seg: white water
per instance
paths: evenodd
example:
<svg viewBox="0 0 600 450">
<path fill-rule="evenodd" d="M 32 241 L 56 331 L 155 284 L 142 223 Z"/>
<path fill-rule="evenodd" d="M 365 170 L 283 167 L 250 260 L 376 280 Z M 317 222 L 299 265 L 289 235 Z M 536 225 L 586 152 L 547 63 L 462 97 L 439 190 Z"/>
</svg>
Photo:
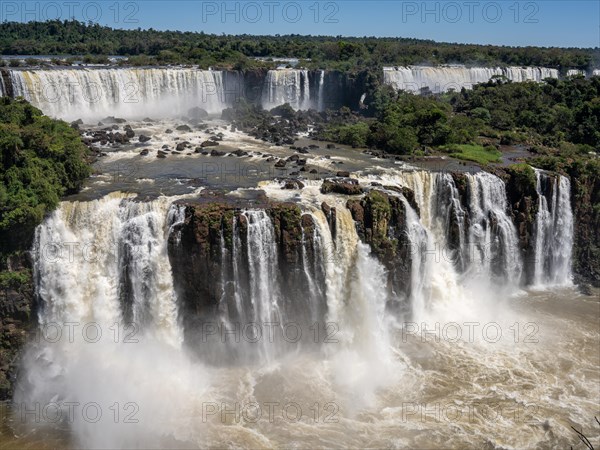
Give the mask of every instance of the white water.
<svg viewBox="0 0 600 450">
<path fill-rule="evenodd" d="M 104 69 L 57 69 L 13 70 L 9 72 L 15 96 L 22 96 L 48 115 L 69 120 L 81 118 L 97 120 L 110 115 L 130 118 L 161 117 L 173 117 L 179 114 L 185 114 L 190 108 L 198 106 L 213 114 L 219 113 L 242 95 L 243 83 L 238 73 L 184 68 L 108 68 Z"/>
<path fill-rule="evenodd" d="M 317 110 L 322 112 L 325 108 L 324 107 L 324 92 L 325 84 L 324 80 L 325 76 L 325 71 L 321 69 L 319 76 L 318 98 L 318 106 Z"/>
<path fill-rule="evenodd" d="M 453 423 L 446 428 L 400 418 L 406 401 L 420 402 L 432 398 L 461 406 L 462 401 L 481 402 L 490 397 L 509 404 L 539 401 L 555 406 L 557 399 L 543 400 L 563 382 L 541 377 L 539 368 L 528 365 L 531 360 L 548 362 L 547 351 L 504 340 L 507 345 L 467 347 L 465 343 L 396 344 L 390 332 L 399 332 L 385 306 L 394 301 L 408 301 L 412 305 L 411 320 L 429 324 L 467 319 L 498 321 L 506 331 L 517 320 L 531 320 L 510 310 L 504 293 L 518 287 L 521 262 L 515 250 L 516 232 L 507 214 L 506 194 L 500 178 L 484 173 L 468 175 L 469 203 L 462 205 L 451 175 L 420 171 L 392 171 L 386 175 L 361 177 L 360 182 L 378 181 L 385 185 L 411 187 L 421 212 L 414 210 L 399 192 L 406 214 L 406 232 L 413 247 L 409 294 L 398 299 L 388 290 L 386 268 L 370 254 L 370 248 L 360 241 L 344 196 L 320 194 L 320 182 L 308 182 L 303 191 L 281 190 L 278 182 L 260 186 L 275 200 L 298 200 L 302 210 L 315 220 L 314 247 L 322 252 L 325 281 L 321 285 L 307 264 L 302 267 L 309 282 L 305 300 L 312 305 L 325 290 L 327 312 L 316 320 L 336 324 L 335 344 L 324 344 L 315 355 L 292 350 L 283 356 L 270 346 L 262 346 L 262 357 L 243 367 L 206 368 L 201 362 L 192 363 L 180 345 L 182 331 L 177 319 L 177 305 L 165 245 L 174 224 L 183 222 L 183 207 L 170 206 L 173 199 L 162 198 L 144 204 L 117 193 L 90 203 L 65 203 L 38 228 L 35 250 L 38 291 L 44 300 L 40 323 L 99 322 L 109 338 L 95 345 L 80 340 L 34 346 L 25 360 L 26 376 L 17 402 L 46 404 L 51 401 L 99 402 L 107 416 L 97 423 L 79 419 L 70 425 L 75 447 L 217 447 L 230 442 L 232 447 L 331 446 L 337 442 L 346 447 L 378 446 L 431 447 L 451 440 L 459 446 L 480 446 L 484 440 L 509 448 L 556 442 L 556 437 L 503 416 L 504 422 L 482 420 Z M 293 321 L 282 312 L 291 293 L 281 291 L 279 257 L 273 222 L 263 209 L 241 211 L 248 224 L 245 262 L 239 231 L 233 233 L 232 257 L 234 281 L 247 263 L 250 276 L 249 292 L 237 297 L 236 310 L 259 322 L 270 321 L 274 316 Z M 207 422 L 201 413 L 206 404 L 296 401 L 305 410 L 300 422 L 237 420 L 216 415 Z M 108 327 L 115 321 L 123 321 L 119 292 L 124 266 L 128 267 L 133 316 L 142 323 L 137 345 L 114 344 Z M 100 256 L 89 261 L 75 253 L 74 260 L 58 264 L 42 252 L 50 243 L 97 242 Z M 340 407 L 339 422 L 312 424 L 308 406 L 333 400 Z M 449 222 L 469 214 L 470 224 L 458 228 L 465 267 L 461 267 L 453 253 L 441 251 L 449 245 Z M 560 180 L 550 203 L 566 225 L 570 208 L 567 181 Z M 115 422 L 108 409 L 115 402 L 138 405 L 138 424 Z M 560 415 L 552 410 L 552 427 L 564 444 L 569 433 L 556 423 Z M 332 226 L 321 208 L 322 201 L 337 211 Z M 592 407 L 583 405 L 572 419 L 579 424 Z M 578 375 L 577 390 L 590 384 Z M 545 421 L 546 410 L 535 413 L 535 420 Z M 443 359 L 444 365 L 432 367 L 428 361 Z M 542 390 L 530 397 L 527 386 Z M 564 260 L 551 256 L 558 269 Z M 134 258 L 124 258 L 124 249 L 135 254 Z M 303 243 L 303 262 L 309 248 Z"/>
<path fill-rule="evenodd" d="M 262 106 L 266 109 L 270 109 L 288 102 L 291 107 L 297 110 L 301 110 L 308 109 L 315 106 L 316 102 L 310 91 L 309 74 L 308 70 L 292 69 L 279 69 L 268 71 L 263 90 Z"/>
<path fill-rule="evenodd" d="M 472 269 L 477 271 L 486 279 L 491 279 L 498 276 L 505 281 L 513 283 L 518 286 L 521 274 L 522 264 L 518 248 L 518 241 L 516 229 L 508 215 L 506 195 L 504 184 L 498 177 L 481 171 L 475 175 L 466 174 L 469 184 L 471 224 L 469 235 L 470 250 L 473 252 Z M 500 274 L 494 272 L 492 266 L 495 263 L 499 265 Z"/>
<path fill-rule="evenodd" d="M 533 81 L 540 82 L 546 78 L 559 78 L 558 70 L 540 67 L 524 67 L 490 68 L 478 67 L 468 68 L 464 66 L 450 66 L 429 67 L 421 66 L 397 67 L 384 67 L 383 77 L 384 83 L 392 85 L 396 89 L 400 89 L 419 94 L 422 88 L 428 88 L 434 93 L 446 92 L 451 89 L 458 91 L 463 87 L 469 89 L 475 84 L 487 82 L 494 76 L 501 75 L 514 82 Z"/>
<path fill-rule="evenodd" d="M 538 211 L 535 224 L 535 248 L 534 271 L 534 285 L 538 287 L 568 285 L 572 284 L 571 263 L 573 240 L 573 217 L 570 199 L 571 188 L 569 178 L 562 176 L 551 176 L 536 168 L 536 188 L 538 195 Z"/>
<path fill-rule="evenodd" d="M 162 341 L 177 348 L 181 345 L 182 337 L 177 321 L 177 312 L 170 266 L 167 256 L 167 217 L 178 221 L 178 208 L 169 209 L 173 199 L 164 197 L 148 202 L 139 202 L 125 194 L 115 193 L 98 200 L 87 202 L 65 202 L 37 229 L 34 252 L 37 286 L 37 293 L 43 301 L 39 320 L 42 325 L 48 322 L 94 322 L 105 328 L 122 321 L 123 299 L 131 300 L 132 321 L 155 330 Z M 124 292 L 124 283 L 129 283 L 131 292 Z"/>
</svg>

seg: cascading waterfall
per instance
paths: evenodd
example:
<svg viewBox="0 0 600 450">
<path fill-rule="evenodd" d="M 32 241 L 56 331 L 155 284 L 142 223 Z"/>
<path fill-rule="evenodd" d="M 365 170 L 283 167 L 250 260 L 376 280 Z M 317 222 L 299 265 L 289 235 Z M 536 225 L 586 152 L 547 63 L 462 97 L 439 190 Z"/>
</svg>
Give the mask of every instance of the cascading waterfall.
<svg viewBox="0 0 600 450">
<path fill-rule="evenodd" d="M 163 197 L 150 202 L 140 202 L 124 194 L 116 193 L 92 202 L 65 202 L 37 229 L 34 250 L 37 293 L 41 300 L 40 323 L 93 321 L 104 327 L 125 321 L 157 330 L 162 340 L 176 347 L 180 346 L 182 337 L 177 321 L 177 311 L 169 262 L 167 257 L 167 220 L 181 220 L 178 207 L 170 207 L 171 200 Z"/>
<path fill-rule="evenodd" d="M 217 293 L 215 308 L 200 311 L 201 299 L 192 294 L 191 305 L 184 305 L 178 289 L 189 287 L 177 275 L 189 268 L 173 265 L 171 250 L 190 253 L 190 221 L 199 217 L 193 205 L 174 203 L 179 197 L 163 197 L 142 203 L 131 195 L 115 193 L 91 202 L 65 202 L 37 228 L 33 255 L 41 326 L 71 323 L 100 325 L 104 338 L 93 348 L 79 334 L 73 342 L 37 342 L 24 359 L 25 376 L 16 401 L 27 403 L 104 401 L 103 409 L 119 402 L 135 401 L 144 416 L 138 427 L 114 423 L 108 414 L 99 424 L 78 420 L 73 424 L 74 434 L 83 446 L 150 446 L 154 434 L 194 437 L 187 422 L 179 426 L 180 417 L 192 416 L 196 407 L 221 396 L 206 391 L 211 385 L 206 364 L 235 371 L 227 375 L 240 382 L 240 363 L 268 372 L 280 364 L 277 358 L 316 348 L 337 388 L 359 405 L 372 403 L 377 388 L 400 374 L 389 334 L 401 320 L 430 321 L 451 317 L 447 311 L 472 311 L 482 302 L 494 303 L 501 286 L 518 287 L 522 264 L 517 248 L 516 229 L 510 218 L 504 184 L 500 178 L 484 172 L 460 174 L 467 183 L 459 185 L 453 174 L 417 170 L 393 171 L 358 178 L 365 187 L 377 179 L 386 195 L 398 197 L 403 210 L 406 236 L 411 248 L 407 292 L 389 290 L 388 268 L 372 254 L 371 248 L 361 241 L 345 195 L 321 194 L 319 181 L 309 181 L 301 191 L 282 190 L 278 182 L 264 189 L 273 199 L 297 198 L 302 225 L 297 242 L 298 259 L 287 253 L 281 241 L 284 212 L 270 209 L 227 210 L 216 223 L 213 215 L 207 223 L 217 233 L 211 237 L 217 245 L 204 256 L 218 269 L 214 274 L 192 273 L 192 277 L 204 277 Z M 536 255 L 543 255 L 535 271 L 538 284 L 566 284 L 569 280 L 573 226 L 568 179 L 536 171 L 539 208 L 536 225 Z M 226 334 L 238 326 L 256 325 L 265 331 L 267 322 L 272 324 L 273 341 L 263 336 L 255 342 L 247 331 L 241 342 L 215 334 L 207 341 L 189 343 L 190 326 L 226 327 Z M 335 345 L 310 345 L 313 323 L 333 324 Z M 136 323 L 136 345 L 113 341 L 114 324 Z M 279 338 L 288 324 L 295 323 L 306 335 L 299 345 Z M 396 318 L 388 307 L 393 302 L 409 302 L 409 315 Z M 191 362 L 188 353 L 195 351 L 201 364 Z M 185 320 L 194 313 L 200 318 L 197 322 Z M 414 203 L 406 191 L 397 187 L 409 188 L 414 195 Z M 174 401 L 174 406 L 164 405 L 164 397 Z M 249 381 L 243 375 L 240 386 Z"/>
<path fill-rule="evenodd" d="M 485 172 L 463 174 L 467 181 L 467 199 L 461 200 L 452 176 L 446 173 L 412 170 L 374 177 L 381 183 L 407 187 L 412 190 L 420 210 L 419 224 L 415 227 L 415 212 L 408 206 L 407 230 L 411 242 L 421 242 L 421 254 L 411 253 L 418 258 L 411 263 L 421 266 L 421 275 L 411 274 L 414 293 L 423 292 L 419 287 L 438 279 L 439 286 L 448 285 L 454 289 L 466 280 L 495 281 L 500 285 L 519 286 L 522 269 L 522 262 L 518 247 L 518 241 L 516 229 L 509 216 L 504 183 L 500 178 Z M 414 279 L 415 275 L 426 279 Z M 432 295 L 424 293 L 425 298 Z M 422 262 L 429 261 L 429 265 Z"/>
<path fill-rule="evenodd" d="M 471 267 L 488 279 L 496 276 L 505 281 L 519 282 L 521 275 L 522 263 L 518 248 L 518 241 L 516 229 L 508 215 L 506 195 L 504 183 L 498 177 L 484 172 L 474 174 L 466 174 L 469 184 L 469 188 L 471 225 L 469 235 L 469 249 L 472 253 Z"/>
<path fill-rule="evenodd" d="M 172 205 L 173 199 L 163 198 L 143 203 L 123 194 L 112 194 L 94 202 L 66 202 L 38 228 L 34 253 L 38 294 L 42 301 L 40 322 L 94 320 L 106 325 L 125 320 L 135 322 L 145 328 L 159 331 L 160 340 L 175 346 L 181 345 L 182 333 L 177 317 L 177 305 L 171 267 L 166 256 L 167 236 L 177 245 L 181 245 L 181 227 L 185 221 L 185 206 Z M 284 274 L 272 219 L 264 210 L 246 210 L 234 219 L 230 251 L 225 244 L 225 235 L 221 235 L 222 261 L 228 252 L 232 264 L 222 264 L 223 304 L 218 308 L 225 322 L 236 320 L 269 322 L 276 318 L 282 321 L 299 319 L 298 310 L 305 312 L 304 322 L 327 319 L 347 325 L 342 334 L 352 343 L 361 319 L 348 310 L 355 289 L 359 290 L 356 267 L 365 257 L 350 213 L 343 198 L 322 196 L 303 203 L 304 213 L 311 217 L 315 225 L 311 236 L 302 231 L 300 284 L 293 285 L 298 292 L 282 287 L 280 274 Z M 459 298 L 466 273 L 470 276 L 476 271 L 482 280 L 518 283 L 521 269 L 515 228 L 508 215 L 504 184 L 498 177 L 484 172 L 463 175 L 467 181 L 466 198 L 461 198 L 452 175 L 413 169 L 376 177 L 387 185 L 405 186 L 413 191 L 419 212 L 400 194 L 406 213 L 406 232 L 414 251 L 411 259 L 410 290 L 405 298 L 417 316 L 454 291 Z M 572 214 L 570 206 L 568 178 L 551 177 L 537 170 L 540 204 L 536 229 L 536 255 L 544 255 L 535 271 L 537 282 L 560 283 L 569 279 L 570 248 L 572 244 Z M 94 244 L 84 250 L 94 257 L 77 251 L 66 265 L 46 256 L 56 243 Z M 228 299 L 226 283 L 240 283 L 247 276 L 249 288 L 234 289 L 232 299 Z M 320 208 L 323 199 L 336 208 L 333 224 Z M 262 355 L 271 360 L 278 350 L 262 349 Z M 391 300 L 387 294 L 382 294 L 383 304 Z M 368 264 L 379 264 L 370 256 Z M 373 320 L 381 320 L 379 312 Z"/>
<path fill-rule="evenodd" d="M 546 78 L 559 78 L 558 70 L 540 67 L 526 67 L 488 68 L 480 67 L 468 68 L 464 66 L 442 66 L 436 67 L 411 66 L 407 67 L 384 67 L 383 77 L 384 83 L 392 85 L 396 89 L 400 89 L 419 94 L 424 87 L 435 93 L 445 92 L 451 89 L 458 91 L 462 88 L 470 89 L 475 84 L 487 82 L 494 76 L 503 76 L 514 82 L 533 81 L 540 82 Z"/>
<path fill-rule="evenodd" d="M 162 117 L 166 114 L 184 114 L 192 107 L 200 106 L 212 114 L 219 113 L 243 94 L 243 82 L 240 73 L 180 68 L 102 68 L 100 69 L 37 69 L 9 70 L 9 75 L 15 96 L 22 96 L 48 115 L 65 119 L 97 119 L 110 115 L 117 115 L 130 118 Z"/>
<path fill-rule="evenodd" d="M 310 92 L 309 70 L 291 69 L 268 70 L 263 91 L 262 106 L 266 109 L 270 109 L 288 102 L 291 107 L 297 110 L 310 109 L 314 102 Z"/>
<path fill-rule="evenodd" d="M 571 260 L 573 241 L 573 217 L 570 199 L 571 188 L 569 179 L 563 175 L 554 176 L 547 174 L 540 170 L 536 169 L 536 189 L 538 196 L 538 210 L 535 223 L 535 241 L 534 278 L 533 284 L 537 286 L 560 285 L 571 285 Z"/>
<path fill-rule="evenodd" d="M 319 74 L 318 101 L 318 111 L 324 111 L 324 99 L 325 71 L 321 70 Z"/>
</svg>

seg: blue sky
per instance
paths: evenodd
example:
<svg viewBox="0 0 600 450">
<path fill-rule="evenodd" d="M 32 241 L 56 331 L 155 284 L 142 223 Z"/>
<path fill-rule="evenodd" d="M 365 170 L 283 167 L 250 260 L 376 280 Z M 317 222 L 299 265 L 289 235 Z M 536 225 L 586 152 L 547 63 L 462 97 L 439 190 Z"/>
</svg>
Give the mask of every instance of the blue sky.
<svg viewBox="0 0 600 450">
<path fill-rule="evenodd" d="M 66 0 L 27 2 L 1 0 L 0 5 L 0 19 L 21 21 L 57 18 L 65 19 L 73 15 L 80 20 L 90 20 L 118 28 L 149 28 L 233 34 L 312 34 L 354 36 L 387 36 L 432 39 L 437 41 L 505 45 L 528 45 L 573 47 L 600 47 L 600 0 L 556 1 L 552 0 L 534 1 L 393 1 L 364 1 L 352 0 L 330 1 L 301 0 L 291 1 L 266 0 L 248 1 L 162 1 L 158 0 L 130 1 L 88 1 Z"/>
</svg>

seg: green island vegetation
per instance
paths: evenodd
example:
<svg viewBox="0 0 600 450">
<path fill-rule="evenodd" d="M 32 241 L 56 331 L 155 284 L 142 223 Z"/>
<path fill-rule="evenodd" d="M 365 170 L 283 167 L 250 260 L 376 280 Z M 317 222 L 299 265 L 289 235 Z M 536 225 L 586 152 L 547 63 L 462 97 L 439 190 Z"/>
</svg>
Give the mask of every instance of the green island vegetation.
<svg viewBox="0 0 600 450">
<path fill-rule="evenodd" d="M 42 220 L 45 214 L 55 208 L 63 195 L 78 191 L 84 181 L 90 174 L 91 170 L 87 160 L 88 152 L 77 131 L 64 122 L 52 119 L 43 115 L 41 111 L 23 100 L 0 97 L 0 289 L 16 288 L 28 278 L 27 271 L 7 271 L 8 260 L 9 256 L 16 256 L 29 249 L 35 228 Z"/>
<path fill-rule="evenodd" d="M 475 86 L 474 89 L 429 96 L 423 96 L 395 90 L 388 86 L 377 86 L 366 114 L 354 115 L 351 120 L 341 114 L 320 125 L 316 133 L 319 138 L 357 147 L 368 146 L 384 150 L 395 154 L 422 155 L 424 150 L 448 153 L 457 158 L 483 163 L 497 162 L 501 154 L 491 143 L 499 147 L 503 145 L 524 145 L 534 153 L 542 155 L 560 155 L 571 158 L 580 156 L 587 157 L 600 148 L 600 78 L 570 77 L 564 80 L 548 79 L 543 83 L 528 82 L 514 83 L 500 78 Z"/>
<path fill-rule="evenodd" d="M 378 70 L 383 66 L 396 65 L 460 63 L 470 65 L 492 65 L 507 66 L 514 65 L 550 67 L 560 69 L 574 68 L 586 70 L 596 66 L 600 61 L 597 49 L 521 47 L 443 43 L 427 40 L 404 38 L 348 37 L 288 35 L 263 36 L 243 35 L 218 35 L 199 32 L 161 31 L 150 29 L 120 30 L 92 23 L 85 23 L 74 20 L 42 22 L 5 22 L 0 25 L 0 53 L 6 55 L 83 55 L 86 62 L 107 63 L 107 55 L 128 56 L 127 65 L 194 64 L 204 68 L 215 66 L 244 69 L 265 64 L 253 58 L 298 58 L 304 67 L 355 71 L 367 68 Z M 70 58 L 63 63 L 68 64 L 76 59 Z M 18 65 L 18 61 L 10 64 Z"/>
<path fill-rule="evenodd" d="M 469 161 L 476 162 L 480 164 L 496 163 L 501 162 L 501 152 L 492 145 L 485 146 L 473 144 L 452 144 L 452 145 L 441 147 L 442 150 L 447 152 L 454 158 Z"/>
</svg>

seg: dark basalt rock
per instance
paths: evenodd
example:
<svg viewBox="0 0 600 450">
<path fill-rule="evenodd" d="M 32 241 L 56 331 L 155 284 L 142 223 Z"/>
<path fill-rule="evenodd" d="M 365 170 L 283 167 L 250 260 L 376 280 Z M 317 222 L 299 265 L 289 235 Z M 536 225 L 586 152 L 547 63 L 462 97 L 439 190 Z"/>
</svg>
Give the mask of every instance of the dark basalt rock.
<svg viewBox="0 0 600 450">
<path fill-rule="evenodd" d="M 14 267 L 10 270 L 26 274 L 27 282 L 7 286 L 0 290 L 0 401 L 9 400 L 13 395 L 14 388 L 16 384 L 20 360 L 20 353 L 28 338 L 36 328 L 36 312 L 37 306 L 30 269 L 30 264 L 24 260 L 19 262 L 18 267 Z"/>
<path fill-rule="evenodd" d="M 177 152 L 178 151 L 182 151 L 186 148 L 190 146 L 190 143 L 186 141 L 180 143 L 178 143 L 176 147 Z"/>
<path fill-rule="evenodd" d="M 328 179 L 324 180 L 321 189 L 321 193 L 325 194 L 332 193 L 342 194 L 349 195 L 356 195 L 361 194 L 364 192 L 363 188 L 359 185 L 357 180 L 352 179 L 348 178 L 342 179 Z"/>
<path fill-rule="evenodd" d="M 187 125 L 179 125 L 181 126 L 177 126 L 176 129 L 178 131 L 186 132 L 190 132 L 193 130 Z"/>
<path fill-rule="evenodd" d="M 142 134 L 141 134 L 138 139 L 141 143 L 147 142 L 151 140 L 151 138 Z"/>
<path fill-rule="evenodd" d="M 290 180 L 286 180 L 283 186 L 282 185 L 282 189 L 295 190 L 302 189 L 306 186 L 299 180 L 292 179 Z"/>
<path fill-rule="evenodd" d="M 135 133 L 129 125 L 126 125 L 124 128 L 125 134 L 127 138 L 131 139 L 131 138 L 135 137 Z"/>
<path fill-rule="evenodd" d="M 149 150 L 147 149 L 145 149 L 141 151 L 140 154 L 142 156 L 147 156 L 149 154 Z"/>
<path fill-rule="evenodd" d="M 201 344 L 199 331 L 203 323 L 215 321 L 222 305 L 234 304 L 236 296 L 243 296 L 243 305 L 249 301 L 247 297 L 252 288 L 248 264 L 248 219 L 238 205 L 219 201 L 185 203 L 185 218 L 183 223 L 176 225 L 168 239 L 168 256 L 173 268 L 174 287 L 178 295 L 186 345 L 193 351 L 202 352 L 206 346 Z M 279 281 L 287 301 L 283 307 L 296 314 L 292 317 L 301 317 L 307 306 L 306 292 L 309 288 L 305 274 L 323 266 L 314 258 L 320 258 L 322 253 L 316 252 L 312 240 L 315 225 L 311 217 L 302 213 L 298 205 L 291 203 L 268 203 L 262 207 L 273 225 L 273 242 L 276 246 L 279 270 L 271 275 Z M 323 273 L 314 273 L 312 277 L 320 283 L 324 283 Z M 234 240 L 237 244 L 236 259 L 233 258 Z M 236 264 L 236 279 L 232 278 L 234 264 Z M 326 302 L 323 295 L 322 304 L 325 309 Z"/>
<path fill-rule="evenodd" d="M 401 198 L 378 190 L 371 190 L 366 196 L 359 200 L 352 199 L 348 200 L 347 205 L 356 224 L 357 231 L 362 241 L 369 244 L 373 253 L 384 265 L 388 272 L 388 283 L 395 292 L 410 295 L 411 255 L 412 247 L 406 231 L 406 208 Z M 401 313 L 410 311 L 408 303 L 395 303 L 387 306 Z"/>
<path fill-rule="evenodd" d="M 495 169 L 495 174 L 503 179 L 506 184 L 506 193 L 512 220 L 517 230 L 521 257 L 524 263 L 523 270 L 523 280 L 526 285 L 533 281 L 533 276 L 535 252 L 534 231 L 535 224 L 538 207 L 538 196 L 535 184 L 535 177 L 532 169 L 526 169 L 527 171 L 531 170 L 530 177 L 526 176 L 525 169 L 516 167 L 510 167 L 502 169 Z M 461 197 L 468 194 L 463 194 L 462 183 L 457 183 Z M 458 176 L 455 176 L 455 180 L 459 180 Z"/>
<path fill-rule="evenodd" d="M 205 147 L 216 146 L 220 145 L 219 142 L 217 142 L 213 140 L 207 140 L 201 143 L 201 147 Z"/>
</svg>

